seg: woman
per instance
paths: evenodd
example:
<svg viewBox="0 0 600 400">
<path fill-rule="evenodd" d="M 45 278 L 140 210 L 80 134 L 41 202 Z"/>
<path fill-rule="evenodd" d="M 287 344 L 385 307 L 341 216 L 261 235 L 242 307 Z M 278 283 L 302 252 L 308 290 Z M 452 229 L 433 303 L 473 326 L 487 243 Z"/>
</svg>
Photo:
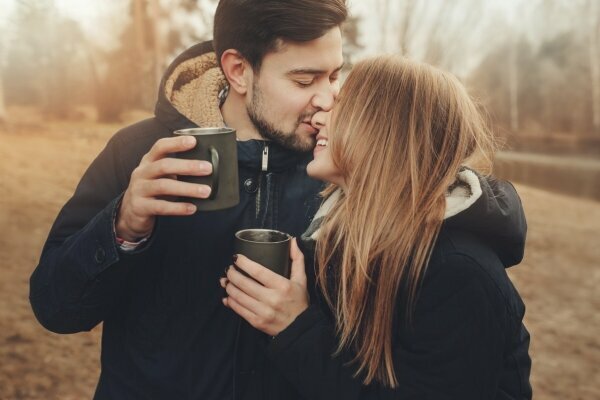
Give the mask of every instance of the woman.
<svg viewBox="0 0 600 400">
<path fill-rule="evenodd" d="M 306 168 L 310 176 L 330 182 L 324 203 L 301 241 L 292 245 L 292 274 L 289 281 L 240 255 L 234 257 L 235 265 L 256 280 L 249 279 L 232 267 L 221 282 L 228 295 L 222 302 L 258 329 L 273 337 L 269 347 L 269 358 L 290 383 L 305 399 L 531 399 L 529 380 L 530 364 L 528 353 L 529 336 L 522 323 L 524 306 L 504 270 L 522 259 L 526 226 L 520 202 L 512 185 L 481 177 L 465 166 L 480 167 L 490 163 L 493 142 L 474 103 L 456 78 L 432 67 L 387 55 L 358 63 L 350 73 L 331 115 L 317 114 L 313 122 L 321 127 L 313 160 Z"/>
</svg>

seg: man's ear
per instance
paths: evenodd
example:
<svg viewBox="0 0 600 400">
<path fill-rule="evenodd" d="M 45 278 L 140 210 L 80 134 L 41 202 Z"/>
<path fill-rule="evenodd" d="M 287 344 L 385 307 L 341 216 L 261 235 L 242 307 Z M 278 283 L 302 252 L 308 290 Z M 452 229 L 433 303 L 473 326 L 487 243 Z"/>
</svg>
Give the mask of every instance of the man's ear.
<svg viewBox="0 0 600 400">
<path fill-rule="evenodd" d="M 229 49 L 224 51 L 221 57 L 221 66 L 225 76 L 230 85 L 230 90 L 234 90 L 241 95 L 246 95 L 248 88 L 251 84 L 250 80 L 253 75 L 253 72 L 251 67 L 245 58 L 235 49 Z"/>
</svg>

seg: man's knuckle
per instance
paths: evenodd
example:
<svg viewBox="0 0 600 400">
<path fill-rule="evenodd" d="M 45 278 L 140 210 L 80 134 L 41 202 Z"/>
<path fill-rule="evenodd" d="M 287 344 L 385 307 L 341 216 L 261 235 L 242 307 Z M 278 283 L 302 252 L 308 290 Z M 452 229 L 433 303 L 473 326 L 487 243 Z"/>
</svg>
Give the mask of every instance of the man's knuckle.
<svg viewBox="0 0 600 400">
<path fill-rule="evenodd" d="M 155 184 L 157 193 L 162 194 L 164 194 L 168 192 L 168 182 L 165 180 L 161 180 L 163 179 L 155 181 Z"/>
<path fill-rule="evenodd" d="M 258 317 L 257 320 L 257 325 L 262 328 L 266 326 L 269 322 L 268 317 L 266 316 L 264 317 Z"/>
<path fill-rule="evenodd" d="M 136 166 L 138 167 L 134 168 L 131 174 L 131 179 L 132 181 L 137 180 L 140 176 L 142 172 L 142 167 L 140 166 Z"/>
<path fill-rule="evenodd" d="M 130 202 L 132 210 L 136 211 L 134 212 L 138 212 L 140 211 L 142 207 L 142 203 L 140 199 L 137 197 L 133 197 Z"/>
<path fill-rule="evenodd" d="M 270 297 L 269 301 L 269 305 L 273 308 L 277 307 L 277 305 L 282 304 L 283 298 L 284 297 L 278 294 L 274 294 Z"/>
<path fill-rule="evenodd" d="M 160 215 L 164 214 L 167 210 L 166 211 L 166 206 L 165 204 L 161 202 L 157 202 L 154 207 L 155 214 Z"/>
<path fill-rule="evenodd" d="M 160 153 L 161 152 L 164 150 L 167 144 L 168 143 L 167 138 L 162 138 L 158 140 L 154 143 L 153 150 Z"/>
<path fill-rule="evenodd" d="M 187 172 L 192 172 L 198 169 L 198 161 L 192 160 L 188 160 L 185 165 L 186 171 Z"/>
<path fill-rule="evenodd" d="M 271 309 L 269 309 L 266 313 L 265 317 L 265 321 L 268 322 L 272 322 L 274 321 L 276 317 L 276 313 L 275 310 Z"/>
<path fill-rule="evenodd" d="M 152 181 L 144 180 L 139 180 L 135 182 L 133 182 L 131 187 L 132 191 L 131 191 L 134 198 L 144 197 L 147 193 L 151 193 L 153 188 L 152 185 Z"/>
<path fill-rule="evenodd" d="M 283 295 L 287 295 L 291 294 L 293 287 L 289 281 L 287 281 L 282 284 L 282 292 L 285 294 Z"/>
<path fill-rule="evenodd" d="M 164 159 L 159 161 L 156 163 L 157 171 L 160 175 L 164 175 L 168 173 L 168 167 L 167 163 Z"/>
</svg>

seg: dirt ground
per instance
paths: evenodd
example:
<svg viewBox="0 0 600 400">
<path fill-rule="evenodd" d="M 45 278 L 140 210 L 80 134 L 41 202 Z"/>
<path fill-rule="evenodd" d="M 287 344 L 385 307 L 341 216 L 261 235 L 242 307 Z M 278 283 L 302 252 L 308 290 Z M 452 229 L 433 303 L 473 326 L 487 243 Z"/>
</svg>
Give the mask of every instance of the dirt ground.
<svg viewBox="0 0 600 400">
<path fill-rule="evenodd" d="M 92 397 L 99 373 L 101 325 L 89 332 L 72 335 L 58 335 L 45 331 L 35 320 L 28 302 L 28 279 L 37 263 L 42 245 L 57 212 L 70 195 L 83 171 L 109 138 L 122 124 L 113 126 L 84 123 L 42 122 L 42 118 L 15 115 L 20 121 L 0 128 L 0 399 L 87 399 Z M 532 336 L 531 353 L 533 360 L 532 381 L 535 399 L 585 400 L 600 399 L 600 290 L 600 241 L 600 203 L 551 193 L 518 184 L 528 218 L 529 230 L 526 257 L 522 264 L 509 271 L 527 306 L 526 324 Z"/>
</svg>

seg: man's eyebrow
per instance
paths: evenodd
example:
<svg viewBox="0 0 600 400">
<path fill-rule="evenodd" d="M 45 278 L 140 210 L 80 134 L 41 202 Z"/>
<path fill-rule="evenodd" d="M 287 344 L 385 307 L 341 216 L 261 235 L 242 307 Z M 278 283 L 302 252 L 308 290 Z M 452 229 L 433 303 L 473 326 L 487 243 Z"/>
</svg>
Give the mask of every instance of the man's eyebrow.
<svg viewBox="0 0 600 400">
<path fill-rule="evenodd" d="M 322 75 L 327 73 L 329 71 L 325 70 L 310 68 L 299 68 L 290 71 L 285 74 L 288 75 L 300 75 L 304 74 L 313 75 Z M 338 72 L 343 68 L 344 64 L 342 64 L 331 73 L 335 73 Z"/>
</svg>

